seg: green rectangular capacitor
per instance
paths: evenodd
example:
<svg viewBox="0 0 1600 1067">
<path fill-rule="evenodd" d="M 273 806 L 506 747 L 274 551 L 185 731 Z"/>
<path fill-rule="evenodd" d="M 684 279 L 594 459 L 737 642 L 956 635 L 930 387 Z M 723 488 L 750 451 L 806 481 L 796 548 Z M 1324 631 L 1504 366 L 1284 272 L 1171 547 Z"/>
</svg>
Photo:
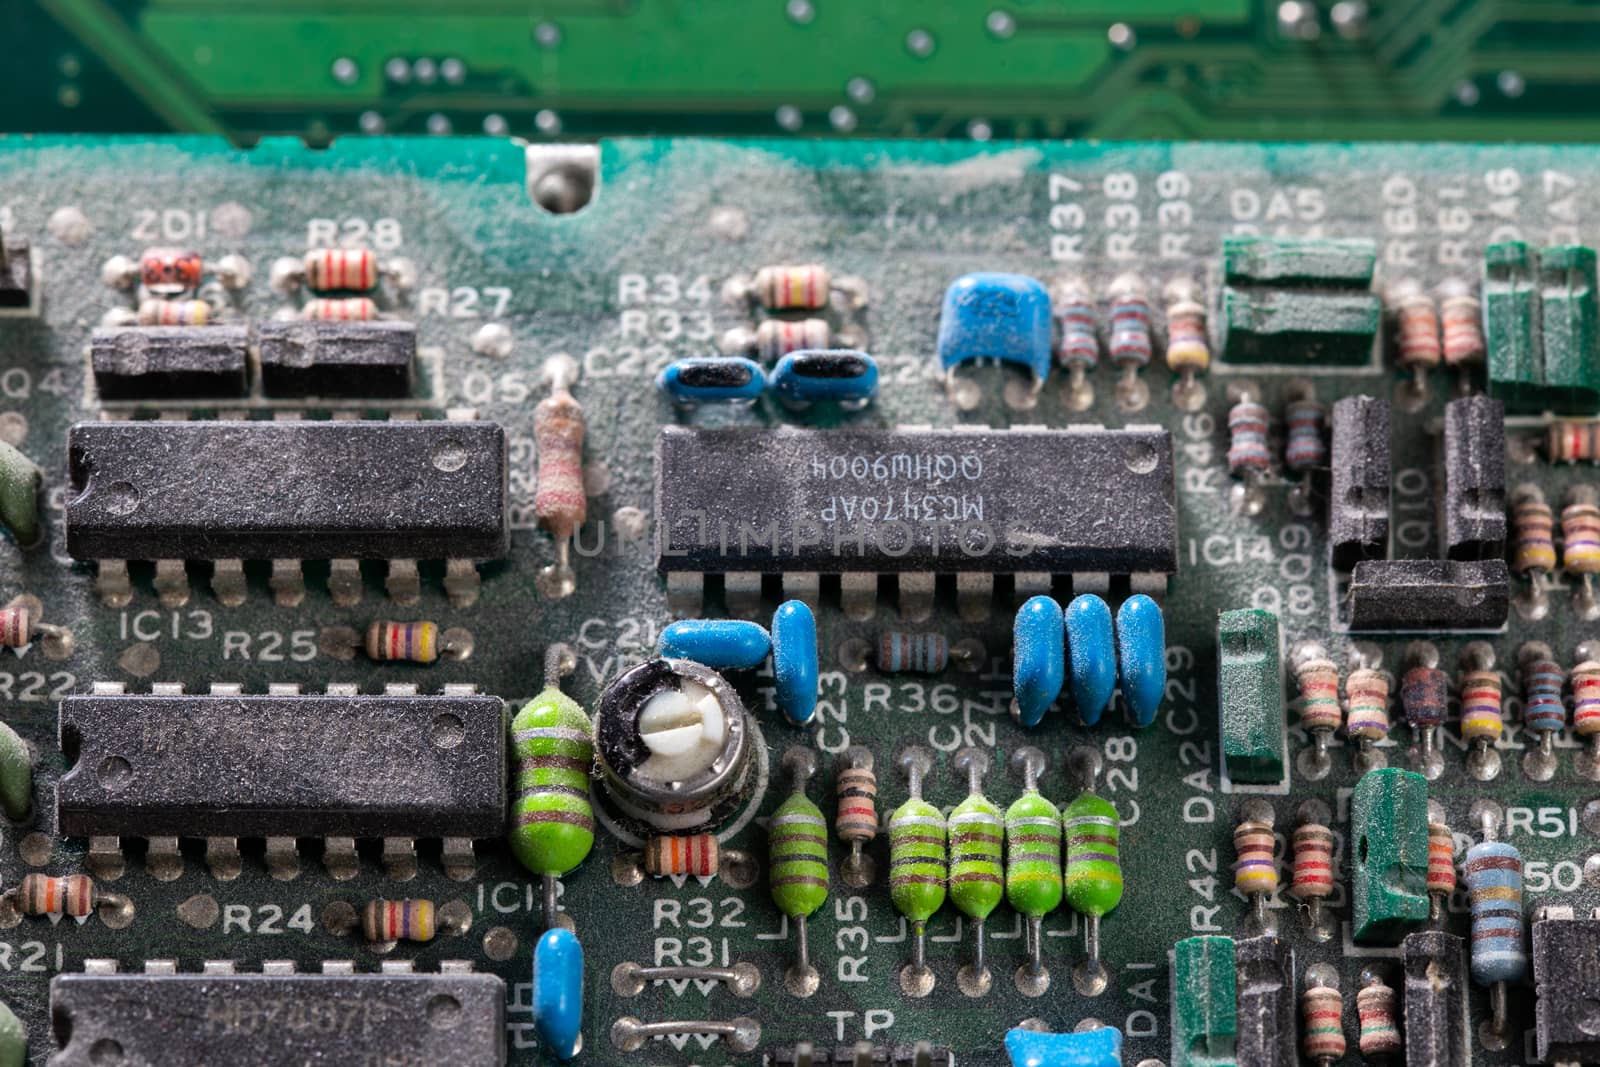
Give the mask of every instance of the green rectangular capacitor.
<svg viewBox="0 0 1600 1067">
<path fill-rule="evenodd" d="M 1311 238 L 1278 238 L 1231 236 L 1223 239 L 1223 270 L 1225 283 L 1232 284 L 1366 289 L 1370 287 L 1376 265 L 1376 246 L 1371 240 L 1338 240 Z"/>
<path fill-rule="evenodd" d="M 1549 388 L 1551 409 L 1565 414 L 1593 414 L 1600 405 L 1600 353 L 1597 349 L 1597 329 L 1596 252 L 1585 246 L 1561 246 L 1543 249 L 1538 274 L 1544 381 Z"/>
<path fill-rule="evenodd" d="M 1425 881 L 1428 863 L 1428 802 L 1426 778 L 1417 773 L 1396 768 L 1382 768 L 1369 771 L 1358 782 L 1351 798 L 1352 911 L 1354 940 L 1364 943 L 1399 944 L 1403 937 L 1430 915 Z"/>
<path fill-rule="evenodd" d="M 1524 242 L 1506 242 L 1486 248 L 1483 292 L 1483 318 L 1489 361 L 1489 393 L 1505 403 L 1507 412 L 1591 415 L 1600 410 L 1600 301 L 1595 250 L 1582 246 L 1559 246 L 1537 251 Z"/>
<path fill-rule="evenodd" d="M 1222 358 L 1233 363 L 1360 365 L 1370 362 L 1382 320 L 1381 302 L 1371 288 L 1376 258 L 1375 246 L 1371 241 L 1292 238 L 1230 237 L 1223 241 L 1223 286 L 1220 299 Z"/>
<path fill-rule="evenodd" d="M 1217 623 L 1219 732 L 1223 775 L 1230 781 L 1248 784 L 1275 784 L 1285 780 L 1287 748 L 1280 625 L 1276 614 L 1256 608 L 1220 612 Z"/>
<path fill-rule="evenodd" d="M 1237 1024 L 1235 946 L 1233 939 L 1225 936 L 1195 936 L 1175 942 L 1171 959 L 1172 1067 L 1233 1067 L 1236 1063 Z"/>
</svg>

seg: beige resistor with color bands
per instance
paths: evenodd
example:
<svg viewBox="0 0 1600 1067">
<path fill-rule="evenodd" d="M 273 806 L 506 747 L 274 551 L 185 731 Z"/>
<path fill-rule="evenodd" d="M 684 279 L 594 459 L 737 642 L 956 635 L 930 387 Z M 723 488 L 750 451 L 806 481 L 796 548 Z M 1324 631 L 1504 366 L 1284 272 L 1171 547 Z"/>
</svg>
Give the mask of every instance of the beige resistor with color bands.
<svg viewBox="0 0 1600 1067">
<path fill-rule="evenodd" d="M 539 403 L 535 410 L 533 424 L 538 460 L 535 511 L 541 526 L 557 538 L 570 538 L 586 519 L 586 499 L 583 482 L 582 457 L 586 426 L 583 408 L 567 390 L 559 389 Z"/>
<path fill-rule="evenodd" d="M 377 287 L 379 273 L 377 259 L 373 252 L 363 249 L 322 248 L 306 252 L 303 262 L 308 287 L 314 290 L 345 290 L 368 291 Z"/>
<path fill-rule="evenodd" d="M 211 317 L 211 307 L 206 301 L 198 299 L 174 300 L 153 299 L 141 302 L 137 313 L 139 325 L 148 326 L 199 326 L 208 324 Z"/>
<path fill-rule="evenodd" d="M 813 264 L 796 266 L 772 266 L 761 268 L 755 276 L 754 289 L 761 306 L 773 310 L 812 310 L 824 308 L 828 304 L 832 280 L 826 267 Z"/>
<path fill-rule="evenodd" d="M 387 900 L 377 899 L 368 902 L 363 909 L 362 924 L 364 935 L 369 941 L 378 942 L 405 940 L 423 942 L 432 940 L 436 932 L 435 908 L 432 901 L 424 899 Z"/>
<path fill-rule="evenodd" d="M 656 877 L 680 875 L 715 876 L 719 869 L 719 847 L 716 837 L 710 833 L 684 836 L 654 836 L 647 841 L 644 856 L 644 866 L 647 873 Z"/>
<path fill-rule="evenodd" d="M 95 893 L 92 879 L 86 875 L 50 876 L 32 872 L 22 878 L 17 891 L 19 910 L 28 915 L 48 915 L 63 914 L 74 917 L 88 916 L 93 909 Z"/>
</svg>

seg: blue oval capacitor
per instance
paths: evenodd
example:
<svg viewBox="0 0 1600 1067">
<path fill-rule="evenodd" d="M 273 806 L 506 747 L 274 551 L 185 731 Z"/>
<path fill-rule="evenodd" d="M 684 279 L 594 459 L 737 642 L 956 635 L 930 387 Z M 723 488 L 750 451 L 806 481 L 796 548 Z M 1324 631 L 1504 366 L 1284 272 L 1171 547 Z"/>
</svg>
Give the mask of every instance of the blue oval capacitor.
<svg viewBox="0 0 1600 1067">
<path fill-rule="evenodd" d="M 1116 647 L 1114 642 L 1112 613 L 1104 599 L 1092 593 L 1074 597 L 1065 610 L 1065 622 L 1070 693 L 1081 719 L 1087 725 L 1093 726 L 1098 722 L 1112 698 L 1117 678 Z"/>
<path fill-rule="evenodd" d="M 1153 722 L 1163 698 L 1166 682 L 1164 617 L 1161 607 L 1149 596 L 1137 594 L 1124 601 L 1117 613 L 1117 642 L 1119 681 L 1124 700 L 1137 726 L 1147 726 Z"/>
<path fill-rule="evenodd" d="M 1115 1027 L 1101 1027 L 1083 1031 L 1063 1033 L 1041 1032 L 1017 1028 L 1006 1031 L 1004 1044 L 1011 1067 L 1119 1067 L 1122 1063 L 1122 1034 Z"/>
<path fill-rule="evenodd" d="M 817 634 L 815 617 L 807 604 L 799 600 L 790 600 L 780 605 L 772 619 L 771 633 L 776 703 L 784 716 L 794 725 L 806 725 L 814 717 L 818 696 L 819 671 Z"/>
<path fill-rule="evenodd" d="M 716 670 L 749 669 L 760 665 L 772 649 L 772 641 L 767 630 L 754 621 L 720 619 L 716 620 L 680 620 L 665 627 L 659 636 L 657 652 L 662 658 L 691 660 Z"/>
<path fill-rule="evenodd" d="M 1065 675 L 1064 616 L 1060 605 L 1049 596 L 1034 596 L 1023 604 L 1016 614 L 1013 632 L 1013 668 L 1014 696 L 1012 714 L 1023 726 L 1036 726 L 1061 691 Z"/>
<path fill-rule="evenodd" d="M 777 363 L 769 379 L 770 388 L 788 405 L 798 407 L 821 401 L 836 401 L 844 408 L 862 408 L 876 395 L 879 379 L 878 367 L 872 357 L 859 350 L 801 350 L 785 356 Z"/>
<path fill-rule="evenodd" d="M 554 927 L 544 933 L 536 944 L 533 961 L 531 1002 L 534 1021 L 539 1038 L 554 1055 L 563 1060 L 571 1060 L 578 1051 L 582 1021 L 583 950 L 576 934 L 564 928 Z"/>
<path fill-rule="evenodd" d="M 1051 366 L 1052 324 L 1050 298 L 1044 286 L 1034 278 L 1018 274 L 991 272 L 965 274 L 950 285 L 944 296 L 935 344 L 941 364 L 946 371 L 962 363 L 982 358 L 1021 364 L 1031 370 L 1037 384 L 1047 379 Z"/>
<path fill-rule="evenodd" d="M 658 389 L 672 398 L 675 403 L 684 406 L 708 403 L 752 404 L 766 388 L 766 377 L 760 365 L 750 359 L 742 357 L 696 358 L 678 359 L 662 370 L 657 380 Z"/>
</svg>

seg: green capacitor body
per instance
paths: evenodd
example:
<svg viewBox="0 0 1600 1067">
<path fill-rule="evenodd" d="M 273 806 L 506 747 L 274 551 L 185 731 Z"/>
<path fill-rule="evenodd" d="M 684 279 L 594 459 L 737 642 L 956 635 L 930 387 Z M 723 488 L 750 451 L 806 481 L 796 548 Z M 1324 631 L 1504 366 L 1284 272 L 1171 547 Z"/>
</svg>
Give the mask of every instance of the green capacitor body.
<svg viewBox="0 0 1600 1067">
<path fill-rule="evenodd" d="M 910 798 L 894 812 L 889 822 L 891 900 L 897 911 L 914 922 L 924 922 L 937 912 L 945 900 L 948 871 L 946 822 L 938 809 L 920 798 Z"/>
<path fill-rule="evenodd" d="M 774 812 L 768 827 L 770 886 L 773 901 L 785 915 L 792 917 L 811 915 L 825 902 L 828 893 L 827 828 L 821 809 L 803 794 L 798 792 L 791 796 Z"/>
<path fill-rule="evenodd" d="M 0 722 L 0 808 L 11 821 L 21 821 L 28 815 L 32 800 L 32 761 L 26 742 L 8 725 Z"/>
<path fill-rule="evenodd" d="M 42 483 L 42 471 L 33 461 L 8 443 L 0 442 L 0 523 L 10 530 L 19 546 L 31 546 L 38 542 L 42 533 L 39 521 L 38 499 Z"/>
<path fill-rule="evenodd" d="M 952 810 L 947 824 L 950 850 L 949 897 L 958 910 L 974 919 L 983 920 L 997 907 L 1004 894 L 1004 822 L 999 808 L 985 797 L 973 793 Z"/>
<path fill-rule="evenodd" d="M 1235 947 L 1233 938 L 1219 936 L 1198 936 L 1177 941 L 1172 950 L 1171 987 L 1172 1064 L 1176 1067 L 1236 1067 L 1237 1025 Z"/>
<path fill-rule="evenodd" d="M 1363 365 L 1371 361 L 1382 318 L 1381 299 L 1370 290 L 1377 256 L 1375 245 L 1369 241 L 1227 237 L 1223 246 L 1224 287 L 1221 296 L 1222 359 L 1232 363 L 1280 363 L 1290 359 L 1307 364 Z"/>
<path fill-rule="evenodd" d="M 1018 798 L 1005 812 L 1006 850 L 1005 885 L 1007 901 L 1014 910 L 1029 917 L 1045 916 L 1059 906 L 1063 897 L 1062 845 L 1063 831 L 1062 816 L 1058 808 L 1035 790 Z"/>
<path fill-rule="evenodd" d="M 1503 401 L 1508 412 L 1591 415 L 1600 409 L 1600 295 L 1597 291 L 1596 253 L 1589 247 L 1570 245 L 1535 250 L 1525 242 L 1515 241 L 1492 245 L 1486 249 L 1482 296 L 1490 395 Z"/>
<path fill-rule="evenodd" d="M 1353 935 L 1357 942 L 1393 945 L 1429 917 L 1429 901 L 1426 888 L 1428 857 L 1427 781 L 1422 775 L 1394 767 L 1370 770 L 1357 783 L 1350 801 L 1352 868 L 1351 884 Z"/>
<path fill-rule="evenodd" d="M 24 1067 L 28 1060 L 27 1033 L 26 1027 L 7 1005 L 0 1003 L 0 1067 Z"/>
<path fill-rule="evenodd" d="M 1217 623 L 1219 732 L 1223 771 L 1231 781 L 1252 784 L 1278 784 L 1286 775 L 1285 751 L 1287 746 L 1280 628 L 1277 616 L 1265 610 L 1244 609 L 1221 612 Z"/>
<path fill-rule="evenodd" d="M 518 711 L 511 724 L 512 749 L 517 768 L 509 843 L 515 856 L 527 869 L 539 875 L 562 876 L 579 865 L 588 855 L 594 844 L 594 822 L 589 790 L 593 753 L 592 728 L 588 717 L 578 703 L 555 687 L 547 687 Z"/>
<path fill-rule="evenodd" d="M 1074 910 L 1085 915 L 1102 916 L 1115 909 L 1120 902 L 1123 890 L 1123 878 L 1120 860 L 1119 827 L 1120 820 L 1116 809 L 1108 800 L 1091 793 L 1083 793 L 1063 810 L 1066 845 L 1065 895 Z"/>
</svg>

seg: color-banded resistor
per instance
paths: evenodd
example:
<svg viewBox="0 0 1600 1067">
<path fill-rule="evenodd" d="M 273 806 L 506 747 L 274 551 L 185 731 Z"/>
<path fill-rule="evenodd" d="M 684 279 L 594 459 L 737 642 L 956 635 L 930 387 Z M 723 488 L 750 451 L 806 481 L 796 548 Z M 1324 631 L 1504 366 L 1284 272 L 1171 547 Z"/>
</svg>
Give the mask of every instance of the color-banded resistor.
<svg viewBox="0 0 1600 1067">
<path fill-rule="evenodd" d="M 1486 346 L 1482 326 L 1480 301 L 1472 291 L 1468 283 L 1461 279 L 1448 279 L 1437 288 L 1442 339 L 1442 354 L 1445 365 L 1461 368 L 1483 362 L 1486 357 Z"/>
<path fill-rule="evenodd" d="M 1100 351 L 1093 298 L 1083 278 L 1073 277 L 1064 280 L 1055 287 L 1052 303 L 1058 336 L 1055 352 L 1056 359 L 1067 371 L 1069 380 L 1065 397 L 1070 409 L 1084 411 L 1093 404 L 1093 389 L 1087 378 L 1098 364 Z"/>
<path fill-rule="evenodd" d="M 385 620 L 378 620 L 371 623 L 367 631 L 365 645 L 367 656 L 376 661 L 407 661 L 421 663 L 431 663 L 437 659 L 440 651 L 438 628 L 436 623 L 429 621 L 398 622 Z"/>
<path fill-rule="evenodd" d="M 913 924 L 912 960 L 900 972 L 901 988 L 910 996 L 924 997 L 934 988 L 934 977 L 925 960 L 925 924 L 945 902 L 948 877 L 947 823 L 937 808 L 922 799 L 922 783 L 931 766 L 931 758 L 925 750 L 913 746 L 901 755 L 900 766 L 907 779 L 908 799 L 891 815 L 888 829 L 890 848 L 890 896 L 895 909 Z"/>
<path fill-rule="evenodd" d="M 875 862 L 864 850 L 878 833 L 878 817 L 876 809 L 877 783 L 872 752 L 862 746 L 853 746 L 846 750 L 836 781 L 837 804 L 835 826 L 835 835 L 850 848 L 850 852 L 840 867 L 844 882 L 853 888 L 861 888 L 871 884 L 875 875 Z"/>
<path fill-rule="evenodd" d="M 370 291 L 377 287 L 380 274 L 379 264 L 375 253 L 367 249 L 351 248 L 320 248 L 307 251 L 302 260 L 303 280 L 307 287 L 315 291 Z"/>
<path fill-rule="evenodd" d="M 1482 826 L 1484 840 L 1468 848 L 1463 867 L 1471 916 L 1471 976 L 1477 984 L 1491 988 L 1492 1032 L 1508 1037 L 1506 983 L 1523 981 L 1527 971 L 1527 957 L 1523 945 L 1523 867 L 1521 853 L 1511 844 L 1495 840 L 1493 815 L 1485 811 Z"/>
<path fill-rule="evenodd" d="M 921 632 L 885 631 L 879 635 L 876 647 L 876 663 L 878 670 L 890 674 L 906 673 L 935 674 L 943 671 L 948 664 L 949 646 L 947 638 L 942 634 L 934 632 Z"/>
<path fill-rule="evenodd" d="M 1236 510 L 1249 515 L 1258 514 L 1265 502 L 1261 482 L 1272 466 L 1267 437 L 1270 416 L 1266 407 L 1248 391 L 1244 392 L 1228 412 L 1230 443 L 1226 457 L 1230 474 L 1240 483 L 1235 492 Z"/>
<path fill-rule="evenodd" d="M 1065 681 L 1065 615 L 1059 603 L 1049 596 L 1040 595 L 1029 598 L 1018 610 L 1013 625 L 1013 687 L 1012 716 L 1024 727 L 1036 726 L 1059 694 Z"/>
<path fill-rule="evenodd" d="M 1523 768 L 1526 775 L 1535 780 L 1548 780 L 1554 775 L 1556 764 L 1554 745 L 1556 737 L 1565 725 L 1565 707 L 1562 697 L 1565 675 L 1549 646 L 1541 642 L 1528 642 L 1521 647 L 1518 657 L 1523 687 L 1523 726 L 1537 741 L 1537 747 L 1531 749 L 1524 755 Z"/>
<path fill-rule="evenodd" d="M 1137 727 L 1148 726 L 1154 721 L 1166 689 L 1166 660 L 1165 621 L 1161 606 L 1146 594 L 1133 594 L 1119 606 L 1116 619 L 1118 684 L 1130 716 Z"/>
<path fill-rule="evenodd" d="M 1263 804 L 1261 810 L 1247 815 L 1234 827 L 1233 836 L 1236 859 L 1233 869 L 1235 888 L 1250 901 L 1253 924 L 1258 932 L 1265 932 L 1268 928 L 1266 911 L 1269 897 L 1278 890 L 1279 878 L 1274 859 L 1275 840 L 1270 809 Z"/>
<path fill-rule="evenodd" d="M 1600 607 L 1594 594 L 1594 575 L 1600 572 L 1600 496 L 1592 486 L 1578 485 L 1569 490 L 1561 515 L 1563 571 L 1581 580 L 1574 592 L 1575 608 L 1583 618 L 1591 620 L 1600 615 Z"/>
<path fill-rule="evenodd" d="M 654 877 L 692 876 L 701 877 L 715 877 L 719 870 L 719 845 L 715 836 L 709 833 L 683 836 L 654 835 L 646 841 L 643 865 L 646 873 Z"/>
<path fill-rule="evenodd" d="M 200 286 L 204 271 L 204 262 L 196 252 L 176 248 L 149 248 L 141 254 L 139 266 L 140 282 L 150 293 L 162 296 L 174 296 L 195 290 Z"/>
<path fill-rule="evenodd" d="M 1005 885 L 1007 900 L 1012 908 L 1027 919 L 1027 963 L 1016 973 L 1016 985 L 1025 995 L 1039 996 L 1048 988 L 1049 974 L 1042 964 L 1042 919 L 1059 906 L 1064 894 L 1062 851 L 1064 828 L 1061 811 L 1039 792 L 1037 783 L 1048 762 L 1039 748 L 1023 747 L 1011 759 L 1023 776 L 1023 794 L 1009 806 L 1003 818 L 1006 838 Z"/>
<path fill-rule="evenodd" d="M 0 647 L 21 648 L 31 643 L 35 629 L 31 613 L 26 606 L 19 604 L 0 609 Z"/>
<path fill-rule="evenodd" d="M 379 318 L 379 311 L 375 302 L 369 297 L 318 297 L 306 301 L 300 308 L 300 316 L 305 320 L 346 322 L 353 321 L 370 321 Z"/>
<path fill-rule="evenodd" d="M 367 902 L 362 911 L 362 930 L 369 942 L 390 942 L 402 940 L 420 942 L 432 941 L 436 932 L 435 904 L 429 899 L 408 899 L 400 900 L 376 899 Z"/>
<path fill-rule="evenodd" d="M 1356 1006 L 1358 1021 L 1358 1047 L 1367 1063 L 1385 1063 L 1401 1055 L 1403 1043 L 1396 1012 L 1396 991 L 1374 974 L 1368 974 L 1356 997 Z"/>
<path fill-rule="evenodd" d="M 958 973 L 958 985 L 969 997 L 987 994 L 991 979 L 985 956 L 984 922 L 1004 897 L 1004 824 L 1001 810 L 982 793 L 982 781 L 990 765 L 988 754 L 972 747 L 956 752 L 951 765 L 956 772 L 967 774 L 969 795 L 952 810 L 947 821 L 950 856 L 948 893 L 952 904 L 972 921 L 974 941 L 973 960 Z"/>
<path fill-rule="evenodd" d="M 191 298 L 174 300 L 160 299 L 151 299 L 140 302 L 137 314 L 138 324 L 144 326 L 201 326 L 209 324 L 212 317 L 212 307 L 206 300 Z"/>
<path fill-rule="evenodd" d="M 1326 468 L 1329 463 L 1329 448 L 1326 436 L 1324 406 L 1314 398 L 1302 398 L 1289 401 L 1285 408 L 1287 432 L 1285 450 L 1285 464 L 1288 469 L 1300 473 Z"/>
<path fill-rule="evenodd" d="M 1320 930 L 1322 901 L 1332 894 L 1334 879 L 1333 857 L 1334 851 L 1334 837 L 1331 828 L 1318 822 L 1306 821 L 1296 827 L 1292 839 L 1292 880 L 1289 892 L 1306 906 L 1308 926 L 1314 931 Z"/>
<path fill-rule="evenodd" d="M 1555 420 L 1549 426 L 1546 437 L 1546 457 L 1553 463 L 1600 462 L 1600 421 Z"/>
<path fill-rule="evenodd" d="M 1345 726 L 1346 735 L 1357 742 L 1356 764 L 1362 770 L 1383 765 L 1383 757 L 1373 746 L 1387 737 L 1389 726 L 1388 705 L 1390 681 L 1386 674 L 1372 667 L 1362 667 L 1351 671 L 1346 681 L 1347 711 Z"/>
<path fill-rule="evenodd" d="M 1205 391 L 1196 378 L 1208 370 L 1211 356 L 1206 326 L 1206 313 L 1198 287 L 1191 277 L 1178 277 L 1169 282 L 1164 291 L 1167 342 L 1165 358 L 1169 369 L 1178 376 L 1172 387 L 1174 402 L 1180 410 L 1195 411 L 1204 403 Z"/>
<path fill-rule="evenodd" d="M 97 901 L 96 889 L 91 876 L 80 874 L 53 876 L 37 873 L 31 873 L 24 876 L 12 894 L 18 911 L 29 916 L 64 915 L 76 918 L 88 916 L 93 910 Z"/>
<path fill-rule="evenodd" d="M 1428 862 L 1425 884 L 1430 900 L 1430 921 L 1436 925 L 1443 924 L 1446 903 L 1456 887 L 1456 872 L 1454 860 L 1454 839 L 1450 827 L 1441 821 L 1430 820 L 1428 827 Z"/>
<path fill-rule="evenodd" d="M 1319 780 L 1328 774 L 1331 768 L 1330 748 L 1343 719 L 1343 711 L 1339 696 L 1339 669 L 1321 644 L 1305 642 L 1296 646 L 1292 655 L 1293 670 L 1300 698 L 1299 703 L 1300 722 L 1311 738 L 1312 747 L 1302 761 L 1301 771 L 1311 780 Z"/>
<path fill-rule="evenodd" d="M 758 268 L 750 287 L 751 295 L 761 306 L 769 310 L 818 310 L 828 306 L 832 285 L 830 273 L 826 267 L 818 264 L 801 265 L 776 265 Z"/>
<path fill-rule="evenodd" d="M 1518 597 L 1518 606 L 1524 616 L 1530 618 L 1542 618 L 1548 612 L 1548 597 L 1545 587 L 1545 577 L 1555 570 L 1558 562 L 1553 536 L 1554 520 L 1552 511 L 1541 488 L 1531 483 L 1524 483 L 1515 489 L 1511 498 L 1513 545 L 1511 569 L 1529 581 L 1529 588 Z"/>
<path fill-rule="evenodd" d="M 828 349 L 833 347 L 834 336 L 828 322 L 817 317 L 794 320 L 768 318 L 758 322 L 754 334 L 754 348 L 762 362 L 773 362 L 791 353 L 811 349 Z"/>
<path fill-rule="evenodd" d="M 1571 684 L 1574 704 L 1573 713 L 1574 734 L 1588 746 L 1578 757 L 1577 766 L 1581 774 L 1590 779 L 1600 779 L 1600 660 L 1586 658 L 1572 669 Z M 1589 645 L 1579 647 L 1580 655 L 1593 650 Z"/>
<path fill-rule="evenodd" d="M 1417 388 L 1425 388 L 1423 376 L 1427 370 L 1437 366 L 1442 359 L 1438 309 L 1432 297 L 1414 279 L 1398 283 L 1391 294 L 1397 329 L 1397 358 L 1401 366 L 1412 369 L 1417 375 Z"/>
<path fill-rule="evenodd" d="M 554 358 L 545 365 L 553 390 L 534 408 L 533 427 L 538 463 L 534 506 L 539 525 L 553 536 L 556 542 L 556 560 L 540 572 L 540 590 L 552 599 L 570 595 L 576 588 L 576 575 L 571 563 L 571 541 L 585 520 L 587 506 L 582 467 L 586 422 L 584 409 L 569 390 L 577 374 L 576 363 L 566 358 Z"/>
<path fill-rule="evenodd" d="M 1087 789 L 1065 807 L 1063 814 L 1065 849 L 1064 893 L 1071 907 L 1086 919 L 1085 942 L 1087 958 L 1074 972 L 1075 985 L 1082 995 L 1096 995 L 1104 989 L 1109 979 L 1100 952 L 1100 920 L 1120 904 L 1124 886 L 1120 855 L 1120 817 L 1114 804 Z"/>
<path fill-rule="evenodd" d="M 1123 410 L 1141 410 L 1148 402 L 1148 388 L 1140 377 L 1140 371 L 1150 362 L 1153 351 L 1151 310 L 1145 282 L 1140 276 L 1131 273 L 1118 276 L 1109 284 L 1110 322 L 1107 353 L 1122 371 L 1117 389 L 1119 405 Z"/>
<path fill-rule="evenodd" d="M 546 688 L 519 711 L 510 725 L 516 771 L 510 840 L 511 851 L 527 869 L 544 877 L 545 925 L 555 923 L 555 880 L 578 866 L 588 855 L 594 844 L 594 818 L 589 785 L 594 753 L 592 726 L 582 707 L 559 689 L 554 648 L 547 657 Z"/>
<path fill-rule="evenodd" d="M 794 747 L 785 753 L 784 764 L 794 780 L 794 793 L 776 809 L 768 823 L 770 888 L 773 901 L 784 915 L 795 922 L 797 946 L 795 962 L 786 973 L 786 989 L 795 996 L 808 996 L 816 991 L 821 978 L 810 962 L 807 935 L 807 918 L 824 904 L 828 893 L 827 828 L 821 809 L 807 797 L 804 787 L 816 770 L 816 756 L 808 749 Z"/>
<path fill-rule="evenodd" d="M 1438 730 L 1444 720 L 1449 696 L 1448 675 L 1434 665 L 1437 661 L 1437 651 L 1430 646 L 1418 644 L 1409 655 L 1413 662 L 1402 676 L 1400 690 L 1402 708 L 1418 747 L 1415 758 L 1418 769 L 1431 781 L 1443 772 L 1443 758 L 1438 746 Z"/>
<path fill-rule="evenodd" d="M 1336 975 L 1329 974 L 1324 978 L 1307 975 L 1307 987 L 1301 997 L 1303 1025 L 1302 1048 L 1305 1056 L 1320 1067 L 1329 1067 L 1344 1057 L 1347 1045 L 1342 1022 L 1343 998 L 1336 985 Z"/>
<path fill-rule="evenodd" d="M 1503 683 L 1496 665 L 1494 648 L 1486 642 L 1476 640 L 1463 649 L 1461 660 L 1463 669 L 1460 681 L 1461 735 L 1468 748 L 1466 763 L 1469 773 L 1476 779 L 1482 781 L 1497 777 L 1501 767 L 1501 759 L 1496 747 L 1503 733 Z"/>
</svg>

